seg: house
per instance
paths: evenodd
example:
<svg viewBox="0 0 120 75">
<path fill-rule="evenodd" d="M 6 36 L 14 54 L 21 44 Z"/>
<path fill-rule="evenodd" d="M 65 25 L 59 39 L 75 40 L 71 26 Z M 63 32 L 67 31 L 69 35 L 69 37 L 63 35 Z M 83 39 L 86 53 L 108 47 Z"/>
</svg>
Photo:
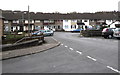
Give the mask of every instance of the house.
<svg viewBox="0 0 120 75">
<path fill-rule="evenodd" d="M 63 20 L 61 18 L 59 13 L 46 13 L 36 12 L 38 13 L 34 14 L 34 17 L 33 17 L 35 21 L 35 29 L 49 29 L 62 30 L 63 21 L 62 23 Z"/>
<path fill-rule="evenodd" d="M 33 12 L 29 12 L 28 14 L 28 11 L 14 11 L 6 10 L 2 10 L 2 15 L 4 18 L 4 31 L 10 32 L 15 31 L 26 31 L 30 30 L 30 31 L 42 29 L 53 29 L 57 31 L 65 30 L 66 31 L 71 31 L 83 29 L 85 30 L 86 29 L 91 29 L 89 28 L 96 29 L 100 29 L 100 26 L 106 25 L 110 25 L 111 24 L 118 19 L 117 17 L 119 12 L 104 12 L 88 13 L 68 13 L 64 14 L 60 13 L 49 13 L 35 12 L 37 13 Z"/>
</svg>

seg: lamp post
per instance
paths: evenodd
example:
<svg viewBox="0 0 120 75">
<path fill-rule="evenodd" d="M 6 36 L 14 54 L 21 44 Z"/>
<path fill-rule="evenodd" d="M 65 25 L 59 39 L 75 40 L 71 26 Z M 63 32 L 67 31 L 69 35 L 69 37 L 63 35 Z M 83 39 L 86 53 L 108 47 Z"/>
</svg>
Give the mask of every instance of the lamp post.
<svg viewBox="0 0 120 75">
<path fill-rule="evenodd" d="M 24 33 L 24 11 L 22 14 L 22 30 Z"/>
<path fill-rule="evenodd" d="M 28 34 L 30 38 L 30 19 L 29 8 L 29 4 L 28 7 Z"/>
</svg>

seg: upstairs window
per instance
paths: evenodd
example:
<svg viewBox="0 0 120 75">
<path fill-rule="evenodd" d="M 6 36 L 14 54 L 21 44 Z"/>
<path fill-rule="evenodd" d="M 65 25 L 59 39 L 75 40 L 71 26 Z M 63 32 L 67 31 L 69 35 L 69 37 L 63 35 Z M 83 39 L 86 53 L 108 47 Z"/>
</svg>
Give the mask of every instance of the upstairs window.
<svg viewBox="0 0 120 75">
<path fill-rule="evenodd" d="M 8 21 L 4 21 L 4 23 L 8 23 Z"/>
<path fill-rule="evenodd" d="M 84 22 L 89 22 L 86 20 L 84 20 Z"/>
<path fill-rule="evenodd" d="M 18 23 L 20 22 L 15 20 L 13 21 L 11 22 L 13 23 Z"/>
<path fill-rule="evenodd" d="M 35 23 L 40 23 L 40 20 L 35 20 Z"/>
</svg>

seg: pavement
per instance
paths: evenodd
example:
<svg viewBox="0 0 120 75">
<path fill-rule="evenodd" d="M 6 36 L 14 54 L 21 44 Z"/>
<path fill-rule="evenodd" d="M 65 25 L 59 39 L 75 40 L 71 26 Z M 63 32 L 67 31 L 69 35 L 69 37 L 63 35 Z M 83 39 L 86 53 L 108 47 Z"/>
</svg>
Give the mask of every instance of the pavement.
<svg viewBox="0 0 120 75">
<path fill-rule="evenodd" d="M 55 47 L 61 44 L 59 43 L 61 42 L 59 42 L 55 39 L 52 37 L 45 37 L 44 40 L 45 38 L 45 43 L 42 44 L 42 45 L 30 47 L 29 48 L 19 49 L 8 51 L 0 52 L 0 60 L 3 60 L 17 57 L 28 55 L 37 53 L 50 49 Z"/>
</svg>

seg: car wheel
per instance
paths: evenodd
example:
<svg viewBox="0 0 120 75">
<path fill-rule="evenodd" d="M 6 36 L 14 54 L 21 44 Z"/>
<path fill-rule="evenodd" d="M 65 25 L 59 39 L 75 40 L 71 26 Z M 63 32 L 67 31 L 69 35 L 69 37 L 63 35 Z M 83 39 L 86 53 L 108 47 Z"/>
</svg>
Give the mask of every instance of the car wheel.
<svg viewBox="0 0 120 75">
<path fill-rule="evenodd" d="M 111 39 L 112 37 L 112 35 L 107 35 L 109 36 L 107 37 Z"/>
<path fill-rule="evenodd" d="M 102 36 L 106 39 L 107 39 L 107 36 Z"/>
</svg>

